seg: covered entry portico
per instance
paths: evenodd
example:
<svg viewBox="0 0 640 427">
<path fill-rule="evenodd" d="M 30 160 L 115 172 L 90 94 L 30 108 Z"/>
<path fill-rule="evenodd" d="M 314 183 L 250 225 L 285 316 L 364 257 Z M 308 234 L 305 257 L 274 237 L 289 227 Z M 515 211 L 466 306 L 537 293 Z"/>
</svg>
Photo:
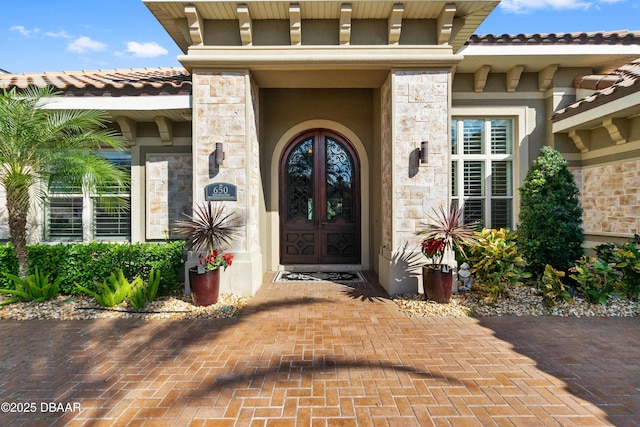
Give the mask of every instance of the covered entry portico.
<svg viewBox="0 0 640 427">
<path fill-rule="evenodd" d="M 450 116 L 452 71 L 462 58 L 455 53 L 497 4 L 493 1 L 410 1 L 401 3 L 369 1 L 336 2 L 328 1 L 273 2 L 177 1 L 144 0 L 147 6 L 186 54 L 178 58 L 193 75 L 193 203 L 203 203 L 205 185 L 222 181 L 238 186 L 237 201 L 227 202 L 245 218 L 245 227 L 233 250 L 238 266 L 232 274 L 223 275 L 223 291 L 252 294 L 259 288 L 263 272 L 278 269 L 287 259 L 286 238 L 290 225 L 283 216 L 287 208 L 285 184 L 287 159 L 300 142 L 295 138 L 311 131 L 335 137 L 339 151 L 349 154 L 353 163 L 352 190 L 358 190 L 353 212 L 356 223 L 340 240 L 339 246 L 353 248 L 354 255 L 314 258 L 318 263 L 352 263 L 377 272 L 381 283 L 390 294 L 415 290 L 418 281 L 408 273 L 403 254 L 417 249 L 416 232 L 427 211 L 450 200 Z M 326 198 L 327 180 L 312 183 L 316 193 L 296 223 L 317 233 L 346 219 L 338 215 L 327 217 L 330 201 Z M 211 159 L 217 143 L 222 143 L 226 158 L 221 166 L 212 168 Z M 421 141 L 427 141 L 427 163 L 419 163 Z M 326 143 L 312 142 L 311 151 L 326 150 Z M 325 151 L 324 163 L 315 165 L 322 174 L 327 168 Z M 304 238 L 294 243 L 305 248 Z"/>
</svg>

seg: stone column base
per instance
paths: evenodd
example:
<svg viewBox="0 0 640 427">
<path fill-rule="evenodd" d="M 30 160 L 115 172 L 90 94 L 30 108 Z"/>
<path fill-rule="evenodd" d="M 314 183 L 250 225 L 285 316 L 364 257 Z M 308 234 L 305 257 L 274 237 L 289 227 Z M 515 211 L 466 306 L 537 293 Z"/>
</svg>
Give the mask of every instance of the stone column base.
<svg viewBox="0 0 640 427">
<path fill-rule="evenodd" d="M 380 284 L 390 296 L 401 294 L 414 293 L 424 293 L 422 274 L 422 266 L 426 263 L 424 257 L 420 252 L 408 251 L 390 251 L 388 248 L 382 247 L 379 254 L 379 269 L 378 278 Z M 452 293 L 457 293 L 458 289 L 457 276 L 457 262 L 453 259 L 445 259 L 445 263 L 451 266 L 453 270 L 453 280 Z"/>
<path fill-rule="evenodd" d="M 391 296 L 399 294 L 414 293 L 418 293 L 418 285 L 422 283 L 421 274 L 421 265 L 417 264 L 414 252 L 397 251 L 393 252 L 383 246 L 380 251 L 378 263 L 379 267 L 379 283 L 386 291 Z"/>
</svg>

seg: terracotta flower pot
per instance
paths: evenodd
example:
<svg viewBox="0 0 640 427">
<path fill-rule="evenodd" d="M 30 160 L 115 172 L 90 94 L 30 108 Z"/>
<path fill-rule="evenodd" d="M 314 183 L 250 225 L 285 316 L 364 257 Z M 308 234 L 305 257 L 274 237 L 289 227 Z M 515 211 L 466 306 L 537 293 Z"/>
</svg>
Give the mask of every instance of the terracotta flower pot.
<svg viewBox="0 0 640 427">
<path fill-rule="evenodd" d="M 449 268 L 448 272 L 444 272 L 440 269 L 431 267 L 423 267 L 423 286 L 425 294 L 425 300 L 431 300 L 440 303 L 449 303 L 452 291 L 452 272 Z"/>
<path fill-rule="evenodd" d="M 197 267 L 189 268 L 189 274 L 190 288 L 195 305 L 200 306 L 208 306 L 216 303 L 218 299 L 220 278 L 220 269 L 212 270 L 205 270 L 203 274 L 198 274 Z"/>
</svg>

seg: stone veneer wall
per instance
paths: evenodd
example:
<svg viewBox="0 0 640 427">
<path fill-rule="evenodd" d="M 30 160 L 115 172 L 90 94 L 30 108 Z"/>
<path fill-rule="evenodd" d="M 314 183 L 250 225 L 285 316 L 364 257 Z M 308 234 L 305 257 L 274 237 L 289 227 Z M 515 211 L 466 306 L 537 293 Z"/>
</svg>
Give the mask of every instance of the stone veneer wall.
<svg viewBox="0 0 640 427">
<path fill-rule="evenodd" d="M 238 202 L 226 202 L 226 205 L 235 210 L 244 218 L 246 214 L 247 181 L 246 166 L 246 141 L 247 73 L 241 72 L 199 72 L 193 77 L 194 94 L 194 196 L 196 203 L 204 203 L 204 188 L 209 184 L 216 182 L 225 182 L 238 186 Z M 225 158 L 223 165 L 217 169 L 211 162 L 216 143 L 223 143 Z M 247 250 L 247 241 L 239 238 L 234 249 Z"/>
<path fill-rule="evenodd" d="M 204 186 L 216 182 L 226 182 L 237 186 L 237 201 L 225 202 L 226 206 L 237 213 L 244 220 L 244 226 L 231 249 L 235 256 L 233 270 L 233 275 L 224 273 L 221 283 L 221 292 L 230 292 L 242 295 L 251 295 L 259 288 L 262 278 L 262 261 L 259 244 L 259 195 L 261 190 L 260 179 L 258 130 L 256 125 L 257 115 L 257 89 L 248 71 L 195 71 L 192 78 L 194 98 L 193 117 L 194 124 L 193 137 L 194 174 L 193 191 L 195 203 L 204 203 Z M 225 154 L 224 164 L 219 168 L 211 163 L 216 143 L 222 143 Z"/>
<path fill-rule="evenodd" d="M 420 238 L 416 234 L 423 226 L 428 213 L 438 206 L 448 204 L 450 183 L 449 124 L 449 85 L 450 75 L 449 71 L 427 70 L 394 70 L 381 90 L 382 114 L 382 176 L 383 214 L 382 247 L 380 253 L 380 282 L 389 294 L 416 292 L 418 284 L 418 275 L 408 260 L 412 254 L 419 253 Z M 424 165 L 419 164 L 419 154 L 420 142 L 428 140 L 428 163 Z"/>
<path fill-rule="evenodd" d="M 382 236 L 381 241 L 383 247 L 392 250 L 392 229 L 393 219 L 392 202 L 393 198 L 392 155 L 392 131 L 391 133 L 392 114 L 391 75 L 381 89 L 381 152 L 382 194 Z"/>
<path fill-rule="evenodd" d="M 148 154 L 146 161 L 146 221 L 146 239 L 178 238 L 172 231 L 176 220 L 184 219 L 182 212 L 190 214 L 192 210 L 192 154 Z"/>
<path fill-rule="evenodd" d="M 393 78 L 393 153 L 394 181 L 393 186 L 394 204 L 393 213 L 395 234 L 394 241 L 394 251 L 406 242 L 415 246 L 420 240 L 414 233 L 420 229 L 427 216 L 435 207 L 448 204 L 449 188 L 449 126 L 448 103 L 448 72 L 426 71 L 403 71 L 394 73 Z M 428 164 L 419 165 L 418 149 L 422 140 L 428 141 Z"/>
<path fill-rule="evenodd" d="M 586 167 L 575 174 L 581 191 L 581 201 L 583 209 L 583 227 L 586 234 L 608 233 L 632 235 L 640 232 L 640 159 L 633 160 L 610 164 Z"/>
</svg>

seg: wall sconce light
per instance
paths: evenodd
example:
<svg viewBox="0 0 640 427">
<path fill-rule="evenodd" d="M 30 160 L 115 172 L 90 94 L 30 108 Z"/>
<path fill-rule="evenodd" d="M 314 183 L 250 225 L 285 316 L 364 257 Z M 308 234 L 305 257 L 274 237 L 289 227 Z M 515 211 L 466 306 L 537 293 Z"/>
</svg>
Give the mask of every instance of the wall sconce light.
<svg viewBox="0 0 640 427">
<path fill-rule="evenodd" d="M 428 142 L 423 140 L 420 144 L 419 155 L 420 163 L 423 164 L 427 164 L 428 162 Z"/>
<path fill-rule="evenodd" d="M 215 162 L 216 166 L 218 166 L 222 165 L 225 158 L 225 154 L 223 150 L 223 144 L 221 143 L 216 143 L 215 146 Z"/>
</svg>

